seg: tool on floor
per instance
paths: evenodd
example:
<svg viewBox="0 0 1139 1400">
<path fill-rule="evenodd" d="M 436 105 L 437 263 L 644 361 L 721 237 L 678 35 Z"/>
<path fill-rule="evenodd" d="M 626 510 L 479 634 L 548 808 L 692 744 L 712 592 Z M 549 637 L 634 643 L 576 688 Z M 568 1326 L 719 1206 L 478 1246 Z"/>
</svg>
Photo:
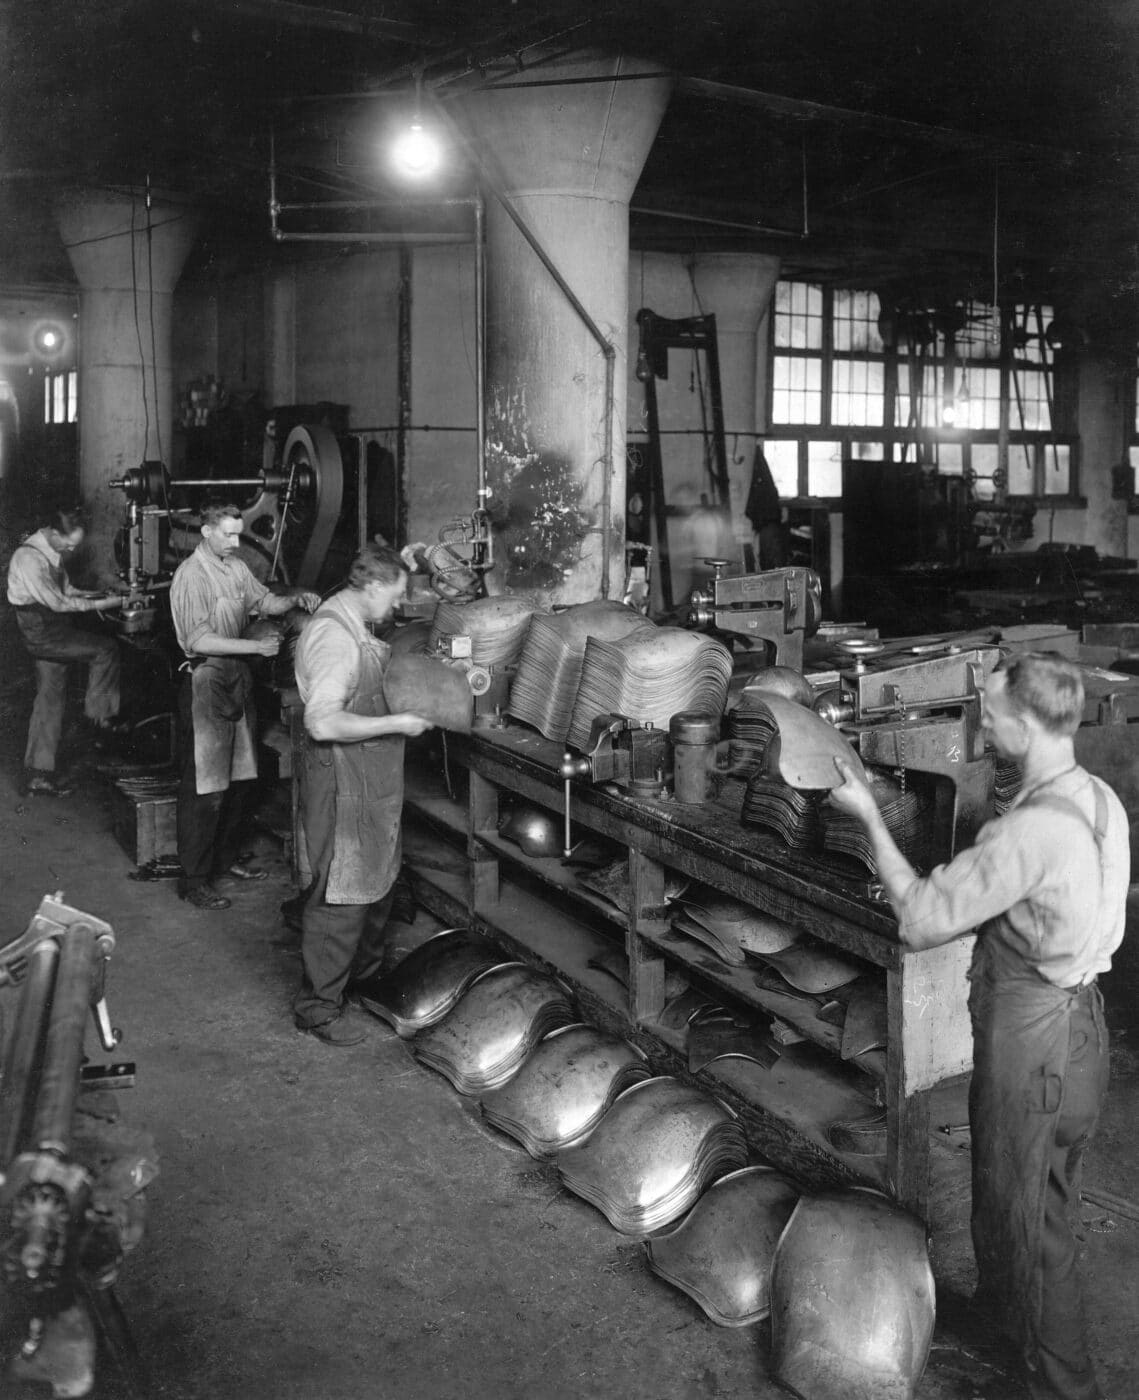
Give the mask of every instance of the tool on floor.
<svg viewBox="0 0 1139 1400">
<path fill-rule="evenodd" d="M 25 1338 L 9 1369 L 14 1379 L 51 1382 L 55 1396 L 84 1396 L 92 1389 L 99 1332 L 113 1348 L 122 1330 L 110 1289 L 123 1258 L 142 1234 L 137 1196 L 157 1171 L 144 1149 L 91 1168 L 74 1153 L 74 1118 L 83 1078 L 84 1036 L 88 1013 L 92 1013 L 103 1050 L 113 1051 L 122 1036 L 111 1025 L 104 992 L 106 967 L 115 944 L 114 931 L 105 921 L 65 904 L 60 892 L 45 897 L 22 935 L 0 948 L 0 985 L 20 988 L 14 1022 L 0 1068 L 0 1277 L 29 1319 Z M 99 1067 L 103 1079 L 115 1068 Z"/>
</svg>

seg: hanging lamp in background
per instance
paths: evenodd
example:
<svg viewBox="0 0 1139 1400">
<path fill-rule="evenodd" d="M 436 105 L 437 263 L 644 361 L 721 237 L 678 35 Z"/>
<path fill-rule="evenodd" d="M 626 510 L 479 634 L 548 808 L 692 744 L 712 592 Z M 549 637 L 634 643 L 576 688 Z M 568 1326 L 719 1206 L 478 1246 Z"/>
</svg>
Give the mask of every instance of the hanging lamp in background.
<svg viewBox="0 0 1139 1400">
<path fill-rule="evenodd" d="M 439 168 L 442 162 L 442 147 L 437 137 L 423 125 L 421 110 L 422 75 L 418 72 L 416 80 L 414 116 L 409 127 L 397 137 L 391 149 L 391 161 L 397 173 L 404 178 L 422 180 L 430 178 Z"/>
</svg>

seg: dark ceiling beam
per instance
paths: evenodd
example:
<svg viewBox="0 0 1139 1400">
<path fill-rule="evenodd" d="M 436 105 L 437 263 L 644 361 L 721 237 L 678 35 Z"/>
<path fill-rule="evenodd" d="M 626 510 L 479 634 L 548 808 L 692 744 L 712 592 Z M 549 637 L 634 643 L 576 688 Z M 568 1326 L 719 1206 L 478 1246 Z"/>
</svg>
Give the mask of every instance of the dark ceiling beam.
<svg viewBox="0 0 1139 1400">
<path fill-rule="evenodd" d="M 292 0 L 211 0 L 228 15 L 238 14 L 267 20 L 282 25 L 347 33 L 371 39 L 383 39 L 414 46 L 433 41 L 431 28 L 427 25 L 372 16 L 348 10 L 338 10 Z"/>
<path fill-rule="evenodd" d="M 808 121 L 835 124 L 880 135 L 894 140 L 903 139 L 1019 161 L 1044 159 L 1071 165 L 1080 153 L 1071 149 L 1042 146 L 832 106 L 811 101 L 786 97 L 725 83 L 682 75 L 677 78 L 677 90 L 700 98 L 743 106 L 800 122 Z"/>
</svg>

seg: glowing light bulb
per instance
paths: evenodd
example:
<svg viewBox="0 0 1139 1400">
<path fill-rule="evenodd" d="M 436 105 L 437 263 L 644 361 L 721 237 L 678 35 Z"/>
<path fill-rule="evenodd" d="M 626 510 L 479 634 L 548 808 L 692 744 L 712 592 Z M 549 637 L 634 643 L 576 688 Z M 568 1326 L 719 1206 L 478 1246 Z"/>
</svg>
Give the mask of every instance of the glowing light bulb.
<svg viewBox="0 0 1139 1400">
<path fill-rule="evenodd" d="M 424 129 L 419 121 L 415 120 L 410 127 L 395 143 L 392 153 L 394 163 L 401 173 L 414 178 L 424 178 L 435 172 L 441 162 L 441 153 L 438 141 Z"/>
</svg>

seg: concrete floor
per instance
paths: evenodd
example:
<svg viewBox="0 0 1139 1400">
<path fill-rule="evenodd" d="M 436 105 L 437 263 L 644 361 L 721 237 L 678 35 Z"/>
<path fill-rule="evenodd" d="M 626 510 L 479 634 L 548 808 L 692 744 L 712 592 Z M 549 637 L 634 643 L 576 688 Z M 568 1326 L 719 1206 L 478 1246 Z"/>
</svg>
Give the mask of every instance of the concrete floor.
<svg viewBox="0 0 1139 1400">
<path fill-rule="evenodd" d="M 716 1328 L 689 1299 L 648 1273 L 639 1244 L 620 1235 L 591 1207 L 560 1189 L 556 1174 L 481 1124 L 476 1107 L 411 1058 L 406 1046 L 377 1021 L 360 1047 L 335 1050 L 294 1031 L 288 1006 L 299 968 L 296 940 L 281 928 L 276 907 L 291 891 L 279 841 L 263 828 L 254 843 L 273 875 L 267 883 L 233 892 L 233 909 L 217 915 L 196 911 L 177 900 L 171 885 L 129 880 L 133 865 L 110 833 L 109 788 L 93 774 L 72 799 L 20 799 L 15 782 L 30 691 L 11 670 L 0 685 L 0 901 L 5 939 L 17 935 L 45 892 L 62 890 L 68 902 L 112 922 L 118 939 L 107 982 L 112 1019 L 125 1033 L 117 1057 L 137 1062 L 137 1087 L 115 1096 L 127 1121 L 154 1134 L 161 1172 L 150 1188 L 148 1233 L 123 1270 L 117 1292 L 152 1376 L 145 1400 L 438 1400 L 486 1394 L 509 1399 L 723 1400 L 785 1394 L 767 1377 L 767 1327 Z M 1093 1342 L 1108 1400 L 1139 1398 L 1131 1345 L 1138 1316 L 1139 1224 L 1088 1204 L 1084 1272 L 1093 1306 Z M 1131 947 L 1109 985 L 1116 1070 L 1107 1117 L 1089 1163 L 1088 1184 L 1134 1199 L 1139 1091 L 1139 948 Z M 990 1395 L 1010 1400 L 1017 1393 L 940 1323 L 919 1400 Z M 937 1241 L 937 1267 L 943 1283 L 969 1287 L 967 1240 Z M 114 1364 L 101 1365 L 97 1396 L 125 1400 L 130 1393 Z M 409 947 L 436 927 L 422 911 L 412 926 L 396 929 L 397 947 Z"/>
</svg>

